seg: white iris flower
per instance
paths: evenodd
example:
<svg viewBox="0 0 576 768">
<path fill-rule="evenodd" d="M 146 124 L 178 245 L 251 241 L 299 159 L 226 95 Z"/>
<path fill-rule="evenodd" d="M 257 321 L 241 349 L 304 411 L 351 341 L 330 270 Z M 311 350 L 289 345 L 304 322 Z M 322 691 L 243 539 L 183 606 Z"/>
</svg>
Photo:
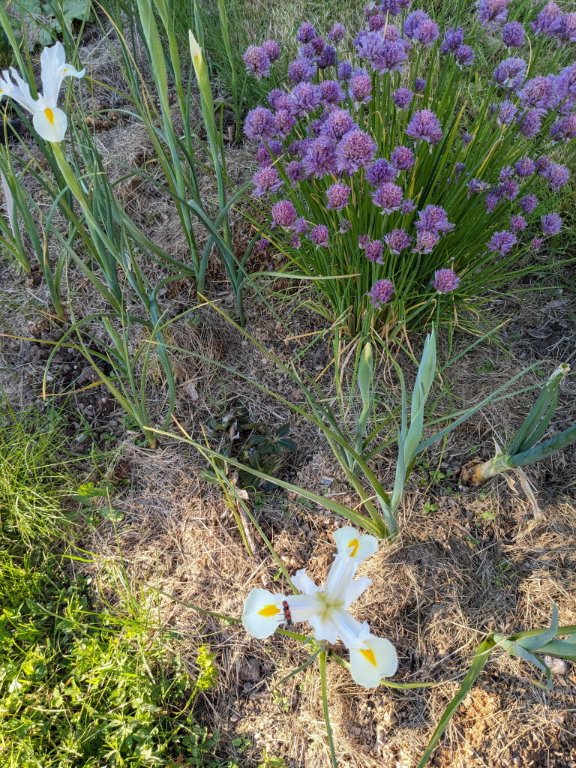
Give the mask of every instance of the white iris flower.
<svg viewBox="0 0 576 768">
<path fill-rule="evenodd" d="M 61 142 L 65 135 L 67 127 L 67 116 L 57 105 L 58 96 L 64 78 L 68 76 L 79 78 L 84 76 L 85 70 L 78 71 L 66 62 L 64 47 L 58 42 L 50 47 L 44 48 L 40 58 L 41 68 L 42 93 L 35 99 L 31 96 L 29 84 L 24 81 L 16 69 L 4 70 L 0 79 L 0 100 L 5 96 L 13 99 L 33 115 L 33 125 L 40 136 L 47 141 L 54 142 Z"/>
<path fill-rule="evenodd" d="M 316 640 L 334 643 L 340 639 L 349 650 L 351 675 L 356 683 L 368 688 L 376 687 L 382 678 L 395 674 L 398 665 L 397 654 L 391 641 L 373 636 L 367 622 L 359 623 L 349 612 L 350 605 L 361 596 L 372 582 L 366 577 L 354 578 L 359 564 L 365 559 L 376 552 L 378 544 L 373 536 L 360 533 L 350 525 L 336 531 L 334 535 L 338 550 L 323 587 L 318 587 L 302 569 L 293 576 L 293 583 L 302 594 L 288 596 L 272 593 L 264 589 L 252 589 L 245 603 L 242 621 L 245 628 L 252 636 L 262 639 L 272 635 L 281 623 L 289 619 L 293 622 L 308 621 L 314 630 Z"/>
</svg>

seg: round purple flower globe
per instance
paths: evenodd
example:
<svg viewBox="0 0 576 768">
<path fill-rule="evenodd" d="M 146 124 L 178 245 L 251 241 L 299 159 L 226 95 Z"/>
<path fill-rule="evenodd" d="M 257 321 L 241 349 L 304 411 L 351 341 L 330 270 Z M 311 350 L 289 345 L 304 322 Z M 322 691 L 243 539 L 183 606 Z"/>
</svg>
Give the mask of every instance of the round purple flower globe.
<svg viewBox="0 0 576 768">
<path fill-rule="evenodd" d="M 495 232 L 488 244 L 488 250 L 495 252 L 501 255 L 507 255 L 517 243 L 517 237 L 513 232 L 506 231 Z"/>
<path fill-rule="evenodd" d="M 370 290 L 367 294 L 373 307 L 380 308 L 390 301 L 394 293 L 394 286 L 391 280 L 383 279 L 375 282 Z"/>
<path fill-rule="evenodd" d="M 319 247 L 327 247 L 329 243 L 329 231 L 326 225 L 321 224 L 314 226 L 310 232 L 309 237 L 312 243 Z"/>
<path fill-rule="evenodd" d="M 416 140 L 422 140 L 432 144 L 438 143 L 442 138 L 442 130 L 440 122 L 434 112 L 428 109 L 415 112 L 412 116 L 406 129 L 406 134 L 410 137 Z"/>
<path fill-rule="evenodd" d="M 383 213 L 389 214 L 400 209 L 403 198 L 403 191 L 401 187 L 388 181 L 387 183 L 381 184 L 373 194 L 372 199 L 375 205 L 382 209 Z"/>
<path fill-rule="evenodd" d="M 331 209 L 340 210 L 347 206 L 351 191 L 350 187 L 343 183 L 337 182 L 329 187 L 326 192 L 327 200 L 327 208 Z"/>
<path fill-rule="evenodd" d="M 281 48 L 279 42 L 273 39 L 269 39 L 262 43 L 262 47 L 271 62 L 275 62 L 280 56 L 281 52 Z"/>
<path fill-rule="evenodd" d="M 528 177 L 534 174 L 536 170 L 536 166 L 534 161 L 526 156 L 521 158 L 516 162 L 514 167 L 516 172 L 519 177 L 523 178 Z"/>
<path fill-rule="evenodd" d="M 510 217 L 510 227 L 513 232 L 519 232 L 524 230 L 527 226 L 527 220 L 521 215 L 517 214 Z"/>
<path fill-rule="evenodd" d="M 329 136 L 335 139 L 340 139 L 351 130 L 358 127 L 349 112 L 344 109 L 336 108 L 331 110 L 324 121 L 320 130 L 321 134 Z"/>
<path fill-rule="evenodd" d="M 272 217 L 274 222 L 279 226 L 287 229 L 292 227 L 298 218 L 297 212 L 293 204 L 288 200 L 281 200 L 274 204 L 272 208 Z"/>
<path fill-rule="evenodd" d="M 379 240 L 373 240 L 367 236 L 360 237 L 359 245 L 368 260 L 377 263 L 382 263 L 383 249 L 384 249 L 383 242 Z"/>
<path fill-rule="evenodd" d="M 470 66 L 474 63 L 475 55 L 473 48 L 467 45 L 462 45 L 454 52 L 454 56 L 458 65 L 461 67 L 465 67 Z"/>
<path fill-rule="evenodd" d="M 246 66 L 247 70 L 258 78 L 268 77 L 270 73 L 271 60 L 264 46 L 256 46 L 252 45 L 248 47 L 243 55 L 243 59 Z"/>
<path fill-rule="evenodd" d="M 433 248 L 440 242 L 440 235 L 434 231 L 424 229 L 418 231 L 414 250 L 417 252 L 426 254 L 432 252 Z"/>
<path fill-rule="evenodd" d="M 561 231 L 563 223 L 561 216 L 555 213 L 547 214 L 541 217 L 541 222 L 543 234 L 549 236 L 557 235 Z"/>
<path fill-rule="evenodd" d="M 283 186 L 283 182 L 274 166 L 264 166 L 255 173 L 252 179 L 254 185 L 254 189 L 252 193 L 253 197 L 261 197 L 267 194 L 274 193 L 280 190 Z"/>
<path fill-rule="evenodd" d="M 451 28 L 446 31 L 443 41 L 440 47 L 440 51 L 445 54 L 456 51 L 464 42 L 464 30 L 460 27 L 458 28 Z"/>
<path fill-rule="evenodd" d="M 296 84 L 311 81 L 314 77 L 317 71 L 317 67 L 314 61 L 301 57 L 290 62 L 288 66 L 288 76 L 291 81 Z"/>
<path fill-rule="evenodd" d="M 375 187 L 385 183 L 394 181 L 398 173 L 397 169 L 389 162 L 383 158 L 378 158 L 366 169 L 366 179 L 368 183 Z"/>
<path fill-rule="evenodd" d="M 296 34 L 296 38 L 299 42 L 303 43 L 307 43 L 312 41 L 317 35 L 315 27 L 309 22 L 304 22 L 299 27 Z"/>
<path fill-rule="evenodd" d="M 521 23 L 512 21 L 505 24 L 502 29 L 502 39 L 505 45 L 510 48 L 515 48 L 522 47 L 525 42 L 525 30 Z"/>
<path fill-rule="evenodd" d="M 319 178 L 329 174 L 334 174 L 337 167 L 336 140 L 327 135 L 322 135 L 311 142 L 306 149 L 303 159 L 303 164 L 306 171 L 307 175 Z"/>
<path fill-rule="evenodd" d="M 519 204 L 524 213 L 529 214 L 535 210 L 539 203 L 538 199 L 535 195 L 531 194 L 525 196 L 520 199 Z"/>
<path fill-rule="evenodd" d="M 410 105 L 412 101 L 413 97 L 413 92 L 407 88 L 402 87 L 393 92 L 393 101 L 397 108 L 402 109 L 407 109 Z"/>
<path fill-rule="evenodd" d="M 372 80 L 368 74 L 357 74 L 350 78 L 349 83 L 349 93 L 354 100 L 359 103 L 367 103 L 370 101 L 372 94 Z"/>
<path fill-rule="evenodd" d="M 384 239 L 391 252 L 397 255 L 411 246 L 412 239 L 404 229 L 394 229 L 385 235 Z"/>
<path fill-rule="evenodd" d="M 276 126 L 273 113 L 269 109 L 262 107 L 257 107 L 249 111 L 245 121 L 244 130 L 247 137 L 251 139 L 261 139 L 259 140 L 274 138 L 276 134 Z"/>
<path fill-rule="evenodd" d="M 416 78 L 414 85 L 414 91 L 417 93 L 422 93 L 426 89 L 427 81 L 426 79 L 420 78 Z"/>
<path fill-rule="evenodd" d="M 456 290 L 460 283 L 460 279 L 452 269 L 448 268 L 441 268 L 443 269 L 436 270 L 434 274 L 433 285 L 437 292 L 443 294 L 450 293 Z"/>
<path fill-rule="evenodd" d="M 413 167 L 415 160 L 412 150 L 404 146 L 398 146 L 392 151 L 391 158 L 392 164 L 400 171 L 405 171 L 410 169 Z"/>
<path fill-rule="evenodd" d="M 336 150 L 336 159 L 338 171 L 351 175 L 360 168 L 369 165 L 373 159 L 377 148 L 376 141 L 367 133 L 360 130 L 353 130 L 345 134 L 338 144 Z"/>
<path fill-rule="evenodd" d="M 328 33 L 328 38 L 336 43 L 341 42 L 344 38 L 346 34 L 346 29 L 343 24 L 339 23 L 335 23 L 332 27 Z"/>
</svg>

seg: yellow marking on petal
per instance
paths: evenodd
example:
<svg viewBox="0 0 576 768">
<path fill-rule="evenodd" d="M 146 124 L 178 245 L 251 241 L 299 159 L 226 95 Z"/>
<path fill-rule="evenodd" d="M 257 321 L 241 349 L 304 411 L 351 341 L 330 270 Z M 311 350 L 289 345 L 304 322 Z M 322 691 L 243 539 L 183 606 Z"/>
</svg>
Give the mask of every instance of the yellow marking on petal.
<svg viewBox="0 0 576 768">
<path fill-rule="evenodd" d="M 270 617 L 275 615 L 280 612 L 276 605 L 272 604 L 268 604 L 258 611 L 259 615 L 261 615 L 266 617 Z"/>
<path fill-rule="evenodd" d="M 48 121 L 51 125 L 54 125 L 55 121 L 54 111 L 50 108 L 44 108 L 44 113 Z"/>
<path fill-rule="evenodd" d="M 360 649 L 359 648 L 360 652 L 369 663 L 376 667 L 377 663 L 376 657 L 373 650 L 369 648 L 370 649 Z"/>
<path fill-rule="evenodd" d="M 350 555 L 351 557 L 355 557 L 357 553 L 360 543 L 358 539 L 352 539 L 348 544 L 348 548 L 351 550 Z"/>
</svg>

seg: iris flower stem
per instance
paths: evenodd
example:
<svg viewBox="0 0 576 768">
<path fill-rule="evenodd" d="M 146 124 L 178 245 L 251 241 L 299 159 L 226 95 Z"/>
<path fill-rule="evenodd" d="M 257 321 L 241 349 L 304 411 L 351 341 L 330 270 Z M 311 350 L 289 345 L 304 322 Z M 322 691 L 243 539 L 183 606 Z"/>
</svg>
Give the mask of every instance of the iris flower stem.
<svg viewBox="0 0 576 768">
<path fill-rule="evenodd" d="M 328 692 L 326 668 L 327 651 L 323 651 L 318 655 L 321 684 L 322 706 L 330 752 L 332 768 L 338 768 L 338 763 L 336 755 L 334 740 L 329 711 Z"/>
</svg>

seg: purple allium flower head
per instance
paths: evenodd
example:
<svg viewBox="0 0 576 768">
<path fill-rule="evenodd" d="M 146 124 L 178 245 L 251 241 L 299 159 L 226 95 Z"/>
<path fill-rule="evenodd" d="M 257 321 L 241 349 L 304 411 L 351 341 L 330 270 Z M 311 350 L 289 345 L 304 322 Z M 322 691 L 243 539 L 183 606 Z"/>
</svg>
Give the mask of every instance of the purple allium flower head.
<svg viewBox="0 0 576 768">
<path fill-rule="evenodd" d="M 394 286 L 391 280 L 386 279 L 382 279 L 375 282 L 368 293 L 372 306 L 379 309 L 390 301 L 394 293 Z"/>
<path fill-rule="evenodd" d="M 445 54 L 456 51 L 458 47 L 464 43 L 464 31 L 460 26 L 458 28 L 451 28 L 446 31 L 443 41 L 440 47 L 440 51 Z"/>
<path fill-rule="evenodd" d="M 552 163 L 551 158 L 547 155 L 542 155 L 538 157 L 535 163 L 535 168 L 538 173 L 542 175 L 551 167 Z"/>
<path fill-rule="evenodd" d="M 301 45 L 298 50 L 298 59 L 305 59 L 316 64 L 317 57 L 317 53 L 314 46 L 312 42 Z"/>
<path fill-rule="evenodd" d="M 400 14 L 402 10 L 408 8 L 410 5 L 411 0 L 382 0 L 380 7 L 382 11 L 389 14 L 393 16 Z"/>
<path fill-rule="evenodd" d="M 325 225 L 322 224 L 314 226 L 310 232 L 309 238 L 316 246 L 323 247 L 327 247 L 329 243 L 329 234 L 328 227 Z"/>
<path fill-rule="evenodd" d="M 334 46 L 330 45 L 325 45 L 317 61 L 318 67 L 320 69 L 325 69 L 332 66 L 335 66 L 337 61 L 337 52 Z"/>
<path fill-rule="evenodd" d="M 525 31 L 523 25 L 519 22 L 513 21 L 505 24 L 502 30 L 502 39 L 505 45 L 510 48 L 522 47 L 525 43 Z"/>
<path fill-rule="evenodd" d="M 270 140 L 267 144 L 261 143 L 257 149 L 256 156 L 257 161 L 262 165 L 270 165 L 283 153 L 283 146 L 281 142 L 276 140 Z"/>
<path fill-rule="evenodd" d="M 418 232 L 414 251 L 417 252 L 426 254 L 432 252 L 433 248 L 440 242 L 440 235 L 436 232 L 429 230 L 423 229 Z"/>
<path fill-rule="evenodd" d="M 387 40 L 378 32 L 365 32 L 360 34 L 356 41 L 356 50 L 359 58 L 367 60 L 373 69 L 380 73 L 392 72 L 401 70 L 403 65 L 408 57 L 408 46 L 405 40 Z"/>
<path fill-rule="evenodd" d="M 321 36 L 318 35 L 310 41 L 310 45 L 313 51 L 315 56 L 319 56 L 323 53 L 326 43 Z"/>
<path fill-rule="evenodd" d="M 392 164 L 400 171 L 406 171 L 413 167 L 415 160 L 412 150 L 404 146 L 398 146 L 392 151 L 391 158 Z"/>
<path fill-rule="evenodd" d="M 296 34 L 296 40 L 302 43 L 307 43 L 312 41 L 317 35 L 315 27 L 309 22 L 303 22 L 300 26 Z"/>
<path fill-rule="evenodd" d="M 508 100 L 505 100 L 501 102 L 499 109 L 498 122 L 502 125 L 510 125 L 514 120 L 518 112 L 517 106 L 512 102 Z"/>
<path fill-rule="evenodd" d="M 425 45 L 430 46 L 439 38 L 439 28 L 436 22 L 429 18 L 423 20 L 420 24 L 418 24 L 414 32 L 414 38 Z"/>
<path fill-rule="evenodd" d="M 534 194 L 530 194 L 523 197 L 519 200 L 519 204 L 524 213 L 529 214 L 535 210 L 539 203 L 538 198 Z"/>
<path fill-rule="evenodd" d="M 557 37 L 564 43 L 572 42 L 576 42 L 576 12 L 572 11 L 563 15 L 561 25 L 561 29 Z"/>
<path fill-rule="evenodd" d="M 268 93 L 267 98 L 269 105 L 275 110 L 285 109 L 290 110 L 291 104 L 290 94 L 283 90 L 278 88 L 274 88 Z"/>
<path fill-rule="evenodd" d="M 441 268 L 443 269 L 436 270 L 434 274 L 433 285 L 437 292 L 443 294 L 450 293 L 456 290 L 460 283 L 460 279 L 452 269 L 448 268 Z"/>
<path fill-rule="evenodd" d="M 407 88 L 402 87 L 393 92 L 393 100 L 395 105 L 400 109 L 407 109 L 410 105 L 412 101 L 413 97 L 413 92 Z"/>
<path fill-rule="evenodd" d="M 337 71 L 337 75 L 339 80 L 344 81 L 348 81 L 351 77 L 353 73 L 353 67 L 351 62 L 347 61 L 342 61 L 338 66 Z"/>
<path fill-rule="evenodd" d="M 403 189 L 395 183 L 387 182 L 380 185 L 372 195 L 372 199 L 375 205 L 382 209 L 383 213 L 389 214 L 400 209 L 403 198 Z"/>
<path fill-rule="evenodd" d="M 516 90 L 524 81 L 527 71 L 527 64 L 524 59 L 517 57 L 509 57 L 498 64 L 493 72 L 493 78 L 496 83 L 507 89 Z"/>
<path fill-rule="evenodd" d="M 272 206 L 272 217 L 275 224 L 283 228 L 288 229 L 293 226 L 297 218 L 297 212 L 293 204 L 288 200 L 280 200 Z"/>
<path fill-rule="evenodd" d="M 262 43 L 262 47 L 266 53 L 270 61 L 271 62 L 275 62 L 280 56 L 281 52 L 281 48 L 279 42 L 273 39 L 269 39 Z"/>
<path fill-rule="evenodd" d="M 566 166 L 556 163 L 552 163 L 547 170 L 546 170 L 541 174 L 548 182 L 549 186 L 552 191 L 557 191 L 568 183 L 570 176 L 570 171 Z"/>
<path fill-rule="evenodd" d="M 394 229 L 385 235 L 384 239 L 388 247 L 392 253 L 397 255 L 411 246 L 412 239 L 406 231 L 405 229 Z"/>
<path fill-rule="evenodd" d="M 327 135 L 322 135 L 311 142 L 304 154 L 303 159 L 303 164 L 308 176 L 320 178 L 325 175 L 335 173 L 337 168 L 336 140 Z"/>
<path fill-rule="evenodd" d="M 359 241 L 359 247 L 363 250 L 366 257 L 369 260 L 376 263 L 383 263 L 383 258 L 382 260 L 384 246 L 382 240 L 373 240 L 368 236 L 362 236 Z"/>
<path fill-rule="evenodd" d="M 508 0 L 479 0 L 478 5 L 479 22 L 484 25 L 501 24 L 505 22 L 508 14 Z"/>
<path fill-rule="evenodd" d="M 430 110 L 424 109 L 413 114 L 407 127 L 406 134 L 416 140 L 422 140 L 432 144 L 438 143 L 442 138 L 442 131 L 440 122 L 434 113 Z"/>
<path fill-rule="evenodd" d="M 254 185 L 254 189 L 252 193 L 253 197 L 261 197 L 267 194 L 276 192 L 283 187 L 283 183 L 276 168 L 272 166 L 264 166 L 255 173 L 252 179 Z"/>
<path fill-rule="evenodd" d="M 414 91 L 417 93 L 423 93 L 426 88 L 427 83 L 426 79 L 420 78 L 416 78 L 414 85 Z"/>
<path fill-rule="evenodd" d="M 306 170 L 302 162 L 297 160 L 294 160 L 289 162 L 286 166 L 285 171 L 287 176 L 292 183 L 305 179 L 307 175 Z"/>
<path fill-rule="evenodd" d="M 560 92 L 566 96 L 576 96 L 576 62 L 573 64 L 563 68 L 558 77 L 558 87 Z"/>
<path fill-rule="evenodd" d="M 493 213 L 501 199 L 500 191 L 493 191 L 486 195 L 486 209 L 488 213 Z"/>
<path fill-rule="evenodd" d="M 415 226 L 418 231 L 428 230 L 437 233 L 443 233 L 448 232 L 454 229 L 454 225 L 449 222 L 447 212 L 443 207 L 435 205 L 427 205 L 424 209 L 419 212 L 417 221 Z"/>
<path fill-rule="evenodd" d="M 366 178 L 369 184 L 376 187 L 384 183 L 392 182 L 398 174 L 398 170 L 387 160 L 383 158 L 378 158 L 368 166 L 366 172 Z"/>
<path fill-rule="evenodd" d="M 543 34 L 550 37 L 555 36 L 561 33 L 563 22 L 563 14 L 559 6 L 554 2 L 549 2 L 541 11 L 531 26 L 533 31 L 538 34 Z"/>
<path fill-rule="evenodd" d="M 290 240 L 290 244 L 292 248 L 299 249 L 301 246 L 301 238 L 298 234 L 293 234 Z"/>
<path fill-rule="evenodd" d="M 466 164 L 463 162 L 457 162 L 454 167 L 455 173 L 457 177 L 461 175 L 465 172 L 466 168 Z"/>
<path fill-rule="evenodd" d="M 550 130 L 550 135 L 557 141 L 565 140 L 566 141 L 576 138 L 576 113 L 571 113 L 557 120 L 552 126 Z"/>
<path fill-rule="evenodd" d="M 486 192 L 489 187 L 488 183 L 482 180 L 477 178 L 473 178 L 468 182 L 467 187 L 470 193 L 475 194 Z"/>
<path fill-rule="evenodd" d="M 328 33 L 328 37 L 334 42 L 337 43 L 341 42 L 344 38 L 346 34 L 346 29 L 343 24 L 339 23 L 335 23 L 332 27 Z"/>
<path fill-rule="evenodd" d="M 292 228 L 295 234 L 301 235 L 307 233 L 309 226 L 305 218 L 304 217 L 300 217 L 296 219 Z"/>
<path fill-rule="evenodd" d="M 319 86 L 307 82 L 303 82 L 296 85 L 292 91 L 291 96 L 294 112 L 298 116 L 303 116 L 313 111 L 321 104 L 321 95 Z"/>
<path fill-rule="evenodd" d="M 558 105 L 560 100 L 560 96 L 558 92 L 558 87 L 557 78 L 551 74 L 547 76 L 537 76 L 528 80 L 518 94 L 521 102 L 524 106 L 546 110 L 552 109 Z"/>
<path fill-rule="evenodd" d="M 372 15 L 368 19 L 368 29 L 371 31 L 378 31 L 383 29 L 386 24 L 386 16 L 381 13 L 377 13 Z"/>
<path fill-rule="evenodd" d="M 561 216 L 555 213 L 550 213 L 541 217 L 542 232 L 547 236 L 553 236 L 559 234 L 562 228 L 563 222 Z"/>
<path fill-rule="evenodd" d="M 296 123 L 296 119 L 288 109 L 279 109 L 275 115 L 275 124 L 278 135 L 285 137 L 288 135 Z"/>
<path fill-rule="evenodd" d="M 512 231 L 516 233 L 524 230 L 527 226 L 526 219 L 521 215 L 517 214 L 511 216 L 510 221 L 510 227 Z"/>
<path fill-rule="evenodd" d="M 270 73 L 271 60 L 264 46 L 256 46 L 252 45 L 248 47 L 243 55 L 243 59 L 247 69 L 250 72 L 258 78 L 268 77 Z"/>
<path fill-rule="evenodd" d="M 245 121 L 244 130 L 247 137 L 251 139 L 267 139 L 274 138 L 276 134 L 276 127 L 273 113 L 269 109 L 262 107 L 257 107 L 249 111 Z"/>
<path fill-rule="evenodd" d="M 343 89 L 336 80 L 324 80 L 319 84 L 322 101 L 327 104 L 337 104 L 345 99 L 345 95 Z"/>
<path fill-rule="evenodd" d="M 495 232 L 488 244 L 488 250 L 495 252 L 501 255 L 505 255 L 509 253 L 518 241 L 516 235 L 512 232 L 506 231 Z"/>
<path fill-rule="evenodd" d="M 260 238 L 255 245 L 255 249 L 257 253 L 261 254 L 265 254 L 270 244 L 269 240 L 265 238 Z"/>
<path fill-rule="evenodd" d="M 536 109 L 532 109 L 525 112 L 519 119 L 519 129 L 522 135 L 527 138 L 534 138 L 540 132 L 542 125 L 542 114 L 540 110 Z"/>
<path fill-rule="evenodd" d="M 372 94 L 372 80 L 368 74 L 360 73 L 352 76 L 349 81 L 349 93 L 356 102 L 362 103 L 366 103 L 370 101 Z"/>
<path fill-rule="evenodd" d="M 416 205 L 413 200 L 408 199 L 404 199 L 400 207 L 400 212 L 404 215 L 409 215 L 416 210 Z"/>
<path fill-rule="evenodd" d="M 467 131 L 464 131 L 462 135 L 462 143 L 466 146 L 471 143 L 474 138 L 473 134 Z"/>
<path fill-rule="evenodd" d="M 522 178 L 528 177 L 534 174 L 536 170 L 536 164 L 530 157 L 524 156 L 516 162 L 514 167 L 517 175 Z"/>
<path fill-rule="evenodd" d="M 323 123 L 321 130 L 322 134 L 332 137 L 336 139 L 340 139 L 348 132 L 353 129 L 358 127 L 349 112 L 343 109 L 338 108 L 330 111 Z"/>
<path fill-rule="evenodd" d="M 511 180 L 514 176 L 514 169 L 510 166 L 504 166 L 499 173 L 499 181 L 501 182 Z"/>
<path fill-rule="evenodd" d="M 431 19 L 425 11 L 419 9 L 410 13 L 406 18 L 404 24 L 404 34 L 408 39 L 414 38 L 419 26 L 424 22 Z"/>
<path fill-rule="evenodd" d="M 296 84 L 304 82 L 308 82 L 312 80 L 316 74 L 317 70 L 317 66 L 315 62 L 305 58 L 298 58 L 289 63 L 288 68 L 288 76 L 291 81 Z"/>
<path fill-rule="evenodd" d="M 462 45 L 456 50 L 454 54 L 457 64 L 461 67 L 471 66 L 474 63 L 475 53 L 471 46 L 466 45 Z"/>
<path fill-rule="evenodd" d="M 377 144 L 369 134 L 360 130 L 353 130 L 345 134 L 338 144 L 336 149 L 337 169 L 342 173 L 352 174 L 360 168 L 369 165 L 373 159 L 377 148 Z"/>
<path fill-rule="evenodd" d="M 344 183 L 337 182 L 330 186 L 326 191 L 327 201 L 327 208 L 339 210 L 343 209 L 348 203 L 351 191 L 350 187 Z"/>
<path fill-rule="evenodd" d="M 530 247 L 534 252 L 538 252 L 542 246 L 544 241 L 543 240 L 543 239 L 538 237 L 534 237 L 530 243 Z"/>
<path fill-rule="evenodd" d="M 520 191 L 520 187 L 516 181 L 511 179 L 505 181 L 499 185 L 499 192 L 502 198 L 506 199 L 511 201 L 516 199 Z"/>
</svg>

